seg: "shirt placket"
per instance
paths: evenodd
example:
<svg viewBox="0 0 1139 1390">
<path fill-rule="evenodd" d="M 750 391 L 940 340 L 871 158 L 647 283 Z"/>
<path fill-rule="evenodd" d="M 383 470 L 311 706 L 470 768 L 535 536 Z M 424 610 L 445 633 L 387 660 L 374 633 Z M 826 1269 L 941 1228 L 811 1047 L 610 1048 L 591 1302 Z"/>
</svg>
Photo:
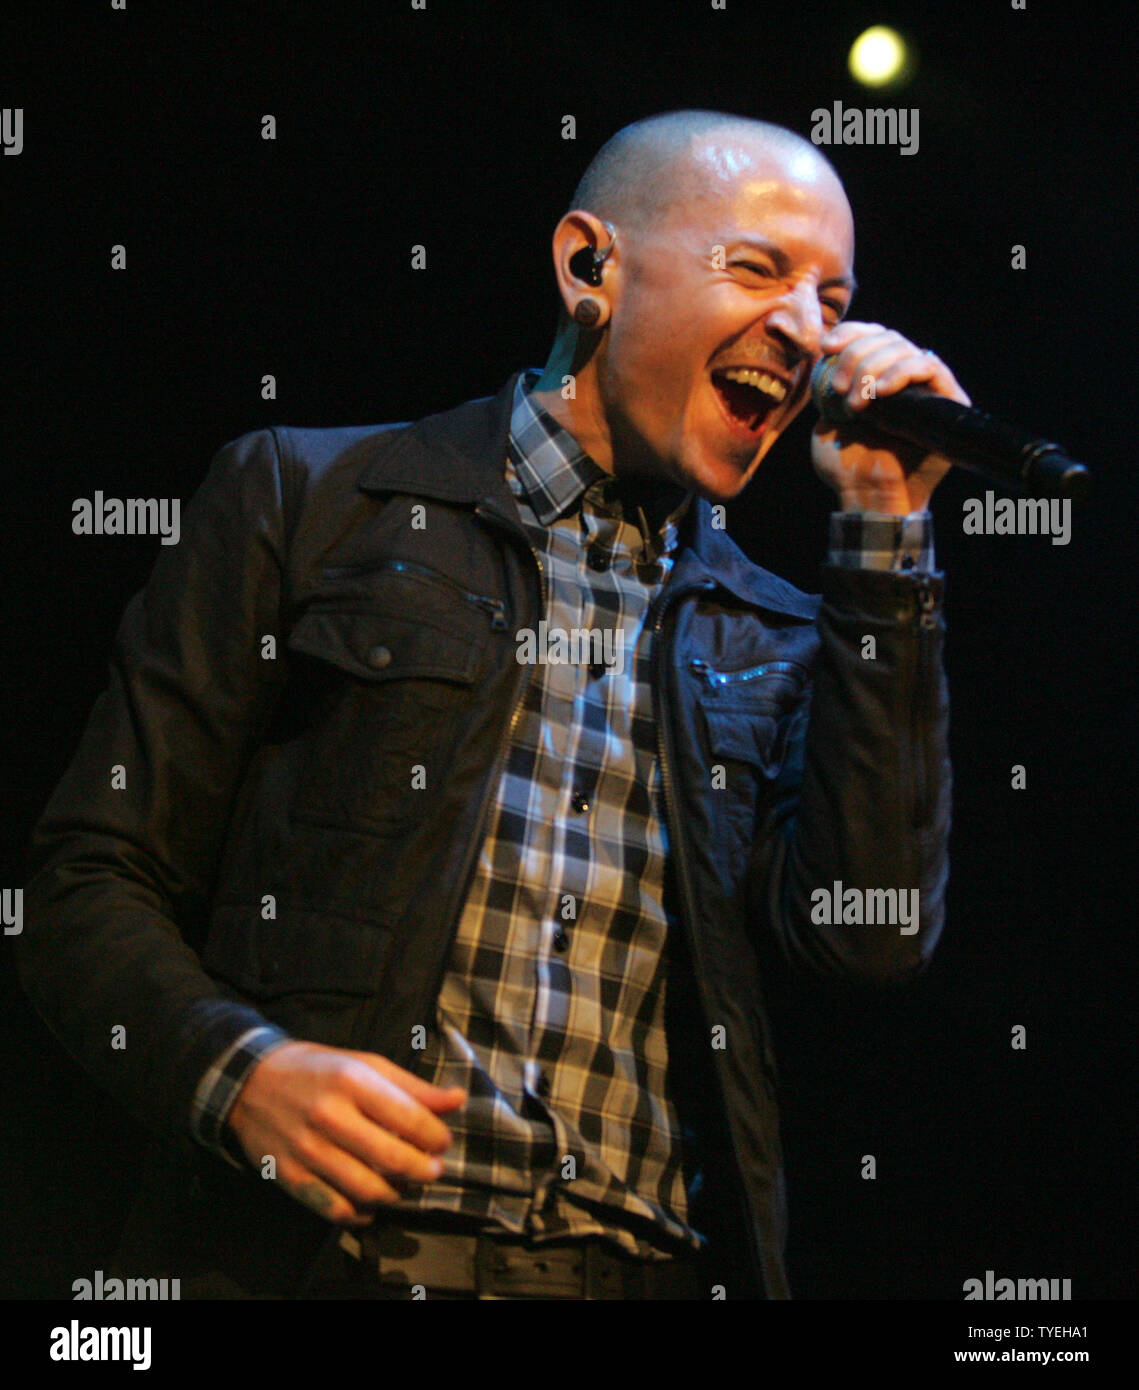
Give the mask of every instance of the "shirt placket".
<svg viewBox="0 0 1139 1390">
<path fill-rule="evenodd" d="M 563 1160 L 572 1156 L 577 1164 L 587 1163 L 587 1156 L 573 1136 L 580 1134 L 582 1097 L 564 1084 L 578 1069 L 558 1066 L 573 1056 L 575 1039 L 570 1029 L 571 1010 L 598 1015 L 602 1009 L 596 981 L 590 975 L 572 976 L 569 962 L 575 936 L 589 931 L 588 908 L 593 856 L 568 853 L 567 838 L 589 832 L 591 815 L 601 792 L 599 781 L 605 765 L 605 736 L 588 717 L 587 707 L 595 704 L 588 665 L 574 663 L 548 668 L 564 700 L 572 734 L 561 769 L 550 893 L 539 946 L 538 977 L 539 1002 L 533 1048 L 536 1084 L 555 1131 L 557 1156 L 554 1168 L 542 1176 L 535 1191 L 535 1208 L 557 1209 Z M 622 545 L 618 516 L 596 510 L 586 498 L 578 516 L 556 525 L 558 592 L 550 621 L 568 632 L 575 628 L 593 631 L 622 623 L 621 615 L 609 615 L 597 601 L 597 555 L 614 560 L 627 548 Z M 568 919 L 562 913 L 570 900 L 574 908 Z M 564 1224 L 571 1214 L 559 1212 Z"/>
</svg>

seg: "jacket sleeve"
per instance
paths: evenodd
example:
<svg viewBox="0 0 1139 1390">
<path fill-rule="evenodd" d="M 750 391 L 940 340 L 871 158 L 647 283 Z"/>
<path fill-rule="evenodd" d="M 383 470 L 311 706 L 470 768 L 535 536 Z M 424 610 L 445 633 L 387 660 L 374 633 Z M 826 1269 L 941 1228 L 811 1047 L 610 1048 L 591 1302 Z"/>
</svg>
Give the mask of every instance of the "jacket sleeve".
<svg viewBox="0 0 1139 1390">
<path fill-rule="evenodd" d="M 775 803 L 757 839 L 749 871 L 750 903 L 769 933 L 774 932 L 785 960 L 818 974 L 885 982 L 909 978 L 927 965 L 943 925 L 952 783 L 947 749 L 948 698 L 943 667 L 942 575 L 916 571 L 905 573 L 828 565 L 824 567 L 818 629 L 820 647 L 811 699 L 796 718 Z M 834 885 L 849 890 L 897 890 L 910 905 L 917 890 L 917 925 L 834 920 Z"/>
<path fill-rule="evenodd" d="M 145 1126 L 185 1134 L 195 1089 L 213 1060 L 243 1033 L 266 1022 L 258 1012 L 224 995 L 204 971 L 187 938 L 201 937 L 235 792 L 279 691 L 278 661 L 263 659 L 263 636 L 280 632 L 285 546 L 282 468 L 273 431 L 257 431 L 223 446 L 184 516 L 178 545 L 163 547 L 147 584 L 125 610 L 113 645 L 108 686 L 95 703 L 77 752 L 31 835 L 23 936 L 14 938 L 21 981 L 33 1004 L 65 1048 Z"/>
</svg>

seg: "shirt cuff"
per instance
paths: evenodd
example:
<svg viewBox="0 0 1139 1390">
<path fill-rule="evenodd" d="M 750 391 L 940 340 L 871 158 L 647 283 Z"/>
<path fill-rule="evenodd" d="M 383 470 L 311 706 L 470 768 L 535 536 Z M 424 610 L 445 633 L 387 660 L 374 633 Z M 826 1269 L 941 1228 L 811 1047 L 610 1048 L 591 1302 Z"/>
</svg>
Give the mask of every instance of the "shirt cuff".
<svg viewBox="0 0 1139 1390">
<path fill-rule="evenodd" d="M 935 570 L 932 518 L 930 511 L 919 511 L 904 516 L 870 512 L 836 512 L 831 514 L 828 563 L 835 566 L 903 572 L 916 571 L 931 573 Z"/>
<path fill-rule="evenodd" d="M 250 1071 L 270 1051 L 294 1038 L 272 1025 L 264 1025 L 249 1030 L 238 1037 L 213 1063 L 199 1082 L 191 1107 L 191 1131 L 194 1138 L 205 1147 L 217 1153 L 233 1166 L 240 1169 L 247 1168 L 243 1153 L 223 1126 Z"/>
</svg>

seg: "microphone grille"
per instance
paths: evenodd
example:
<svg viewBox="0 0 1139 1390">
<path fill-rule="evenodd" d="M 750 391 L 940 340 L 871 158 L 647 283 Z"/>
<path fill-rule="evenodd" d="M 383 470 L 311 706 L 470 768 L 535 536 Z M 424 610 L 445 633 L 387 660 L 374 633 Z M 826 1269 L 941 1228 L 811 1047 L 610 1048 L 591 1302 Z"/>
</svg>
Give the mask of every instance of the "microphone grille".
<svg viewBox="0 0 1139 1390">
<path fill-rule="evenodd" d="M 846 422 L 850 417 L 843 398 L 832 387 L 831 382 L 838 360 L 838 355 L 829 355 L 820 358 L 813 367 L 811 375 L 811 395 L 816 408 L 824 418 L 834 423 Z"/>
</svg>

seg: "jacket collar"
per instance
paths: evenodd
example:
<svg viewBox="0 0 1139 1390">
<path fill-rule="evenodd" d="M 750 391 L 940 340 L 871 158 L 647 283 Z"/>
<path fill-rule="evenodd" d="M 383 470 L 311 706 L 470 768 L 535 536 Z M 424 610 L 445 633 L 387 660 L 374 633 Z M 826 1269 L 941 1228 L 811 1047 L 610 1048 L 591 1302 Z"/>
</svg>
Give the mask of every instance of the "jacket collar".
<svg viewBox="0 0 1139 1390">
<path fill-rule="evenodd" d="M 356 482 L 364 492 L 397 492 L 423 496 L 458 505 L 492 502 L 495 510 L 517 520 L 517 510 L 503 474 L 515 385 L 522 372 L 515 372 L 495 396 L 478 399 L 426 417 L 393 433 L 381 432 L 368 443 L 372 454 Z M 816 618 L 819 600 L 750 561 L 722 529 L 713 527 L 711 503 L 696 495 L 682 522 L 676 560 L 667 582 L 669 588 L 705 587 L 712 580 L 746 602 L 808 620 Z"/>
</svg>

